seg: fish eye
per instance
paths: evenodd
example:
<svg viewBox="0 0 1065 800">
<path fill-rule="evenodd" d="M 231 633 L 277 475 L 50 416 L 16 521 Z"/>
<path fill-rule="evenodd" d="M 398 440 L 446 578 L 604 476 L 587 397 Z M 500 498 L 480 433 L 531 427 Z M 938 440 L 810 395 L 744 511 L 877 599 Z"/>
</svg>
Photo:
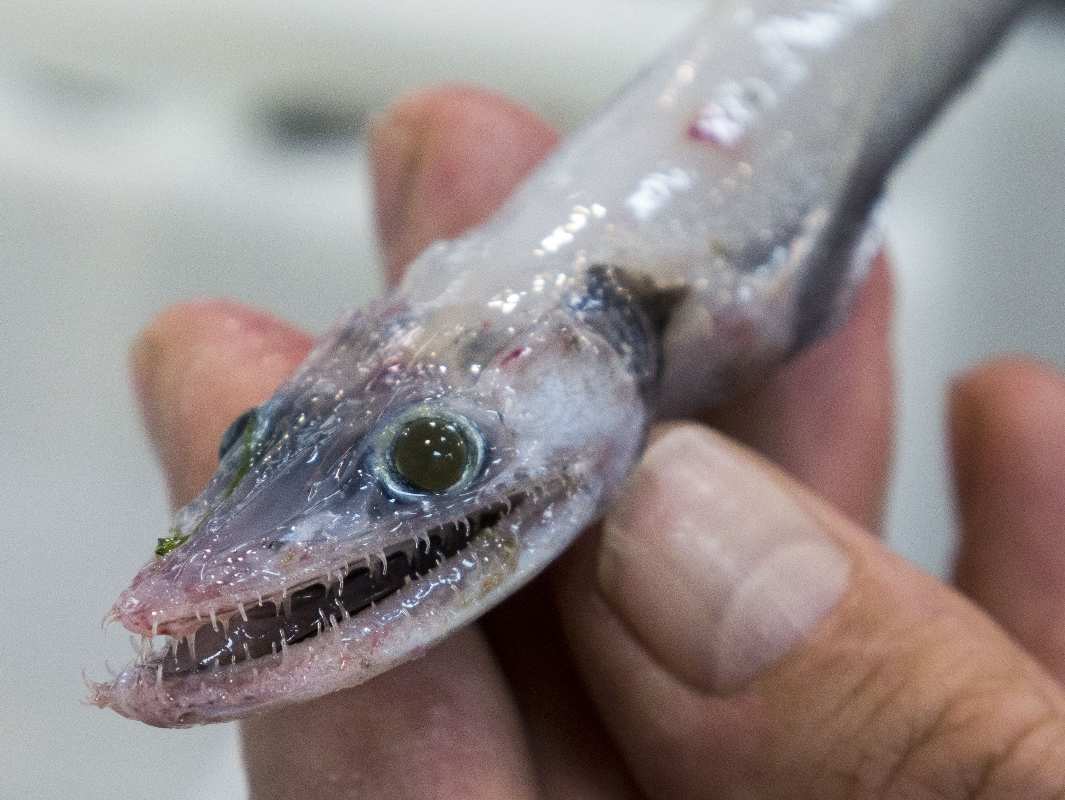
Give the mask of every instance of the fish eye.
<svg viewBox="0 0 1065 800">
<path fill-rule="evenodd" d="M 432 409 L 418 408 L 409 412 L 388 426 L 383 435 L 374 471 L 392 495 L 405 498 L 459 491 L 469 485 L 480 471 L 483 461 L 484 439 L 475 426 L 466 418 Z"/>
<path fill-rule="evenodd" d="M 218 456 L 220 462 L 237 442 L 242 439 L 247 429 L 254 424 L 257 413 L 257 409 L 253 408 L 245 411 L 239 416 L 227 427 L 220 440 Z"/>
</svg>

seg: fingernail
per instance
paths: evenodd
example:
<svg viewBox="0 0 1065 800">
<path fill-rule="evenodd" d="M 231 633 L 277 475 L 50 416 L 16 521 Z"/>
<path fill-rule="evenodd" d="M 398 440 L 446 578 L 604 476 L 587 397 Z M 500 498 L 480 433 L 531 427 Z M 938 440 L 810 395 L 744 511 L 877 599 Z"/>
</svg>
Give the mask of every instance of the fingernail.
<svg viewBox="0 0 1065 800">
<path fill-rule="evenodd" d="M 386 115 L 375 121 L 370 130 L 369 149 L 373 178 L 375 205 L 375 217 L 379 241 L 388 269 L 390 283 L 396 281 L 401 264 L 395 265 L 397 249 L 408 218 L 419 161 L 417 139 L 411 130 L 392 115 Z"/>
<path fill-rule="evenodd" d="M 598 568 L 599 589 L 607 601 L 659 663 L 696 688 L 723 693 L 737 691 L 759 672 L 793 647 L 831 611 L 849 586 L 850 561 L 818 524 L 763 468 L 720 436 L 691 426 L 680 426 L 653 441 L 633 473 L 620 502 L 605 521 Z"/>
</svg>

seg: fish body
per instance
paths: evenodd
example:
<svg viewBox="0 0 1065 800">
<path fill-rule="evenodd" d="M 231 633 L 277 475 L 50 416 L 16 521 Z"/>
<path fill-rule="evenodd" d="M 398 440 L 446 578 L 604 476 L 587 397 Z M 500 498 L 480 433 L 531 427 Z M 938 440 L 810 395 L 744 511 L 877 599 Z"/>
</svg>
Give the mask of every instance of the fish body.
<svg viewBox="0 0 1065 800">
<path fill-rule="evenodd" d="M 536 172 L 493 220 L 455 241 L 437 243 L 413 262 L 397 291 L 339 321 L 273 398 L 235 421 L 221 441 L 219 471 L 197 499 L 179 511 L 169 535 L 108 616 L 145 638 L 144 652 L 111 683 L 94 685 L 93 703 L 154 725 L 176 727 L 226 720 L 355 685 L 415 655 L 491 607 L 537 574 L 604 510 L 638 457 L 651 422 L 714 402 L 757 379 L 841 323 L 879 242 L 867 222 L 889 168 L 927 120 L 982 58 L 1024 3 L 1017 0 L 752 0 L 721 3 Z"/>
</svg>

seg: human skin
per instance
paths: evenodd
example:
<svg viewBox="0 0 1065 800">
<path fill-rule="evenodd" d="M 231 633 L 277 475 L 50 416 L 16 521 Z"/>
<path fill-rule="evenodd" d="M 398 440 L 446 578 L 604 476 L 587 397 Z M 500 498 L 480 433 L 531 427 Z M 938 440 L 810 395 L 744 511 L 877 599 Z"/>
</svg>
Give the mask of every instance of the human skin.
<svg viewBox="0 0 1065 800">
<path fill-rule="evenodd" d="M 361 686 L 244 721 L 242 733 L 251 794 L 256 798 L 820 798 L 1036 798 L 1065 796 L 1065 614 L 1065 379 L 1048 367 L 1020 359 L 993 361 L 957 379 L 951 397 L 949 418 L 963 529 L 956 590 L 889 553 L 876 537 L 890 458 L 893 388 L 888 344 L 892 291 L 886 261 L 879 260 L 847 326 L 746 395 L 707 413 L 704 423 L 673 423 L 657 429 L 617 508 L 541 578 L 484 618 L 419 658 Z M 389 282 L 426 245 L 484 220 L 555 144 L 555 133 L 524 109 L 483 91 L 452 87 L 426 92 L 396 105 L 374 125 L 371 142 L 378 220 Z M 234 416 L 267 398 L 309 350 L 312 337 L 258 311 L 223 301 L 197 301 L 163 311 L 133 347 L 133 372 L 146 426 L 164 468 L 175 506 L 189 501 L 214 472 L 218 438 Z"/>
</svg>

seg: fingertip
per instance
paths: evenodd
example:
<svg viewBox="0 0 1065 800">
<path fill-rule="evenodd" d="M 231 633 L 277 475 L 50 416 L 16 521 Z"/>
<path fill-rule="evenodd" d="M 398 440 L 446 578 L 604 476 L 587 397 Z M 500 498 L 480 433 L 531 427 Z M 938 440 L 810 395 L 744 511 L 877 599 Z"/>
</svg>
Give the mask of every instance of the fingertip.
<svg viewBox="0 0 1065 800">
<path fill-rule="evenodd" d="M 1065 616 L 1065 543 L 1060 534 L 1065 528 L 1065 377 L 1051 365 L 1028 358 L 996 358 L 959 377 L 951 386 L 949 408 L 952 460 L 962 524 L 962 535 L 955 571 L 957 585 L 991 614 L 1060 679 L 1065 679 L 1065 631 L 1059 621 Z"/>
<path fill-rule="evenodd" d="M 1058 368 L 1051 364 L 1028 356 L 1007 356 L 993 358 L 958 376 L 951 382 L 949 404 L 952 415 L 957 414 L 959 423 L 969 428 L 980 423 L 1000 427 L 1023 428 L 1029 425 L 1033 415 L 1041 418 L 1048 411 L 1053 411 L 1065 391 L 1065 377 Z"/>
<path fill-rule="evenodd" d="M 147 433 L 162 464 L 174 505 L 184 504 L 200 490 L 216 468 L 218 438 L 229 423 L 245 409 L 264 401 L 304 358 L 313 344 L 312 337 L 264 312 L 231 301 L 207 299 L 174 305 L 155 316 L 131 346 L 130 358 L 133 383 Z"/>
<path fill-rule="evenodd" d="M 452 85 L 427 90 L 394 103 L 371 126 L 369 149 L 376 200 L 377 225 L 390 286 L 398 283 L 408 262 L 436 239 L 453 238 L 492 215 L 520 182 L 557 143 L 557 134 L 547 123 L 521 105 L 497 93 L 476 87 Z"/>
<path fill-rule="evenodd" d="M 1057 465 L 1065 446 L 1065 378 L 1053 365 L 1026 357 L 1002 357 L 985 362 L 955 379 L 951 384 L 948 401 L 953 463 L 963 511 L 981 504 L 981 499 L 994 498 L 999 502 L 1006 499 L 1004 489 L 1020 493 L 1014 500 L 1021 505 L 1013 510 L 1023 518 L 1026 506 L 1051 498 L 1059 476 Z M 1014 479 L 1021 475 L 1025 478 L 1014 486 Z"/>
</svg>

